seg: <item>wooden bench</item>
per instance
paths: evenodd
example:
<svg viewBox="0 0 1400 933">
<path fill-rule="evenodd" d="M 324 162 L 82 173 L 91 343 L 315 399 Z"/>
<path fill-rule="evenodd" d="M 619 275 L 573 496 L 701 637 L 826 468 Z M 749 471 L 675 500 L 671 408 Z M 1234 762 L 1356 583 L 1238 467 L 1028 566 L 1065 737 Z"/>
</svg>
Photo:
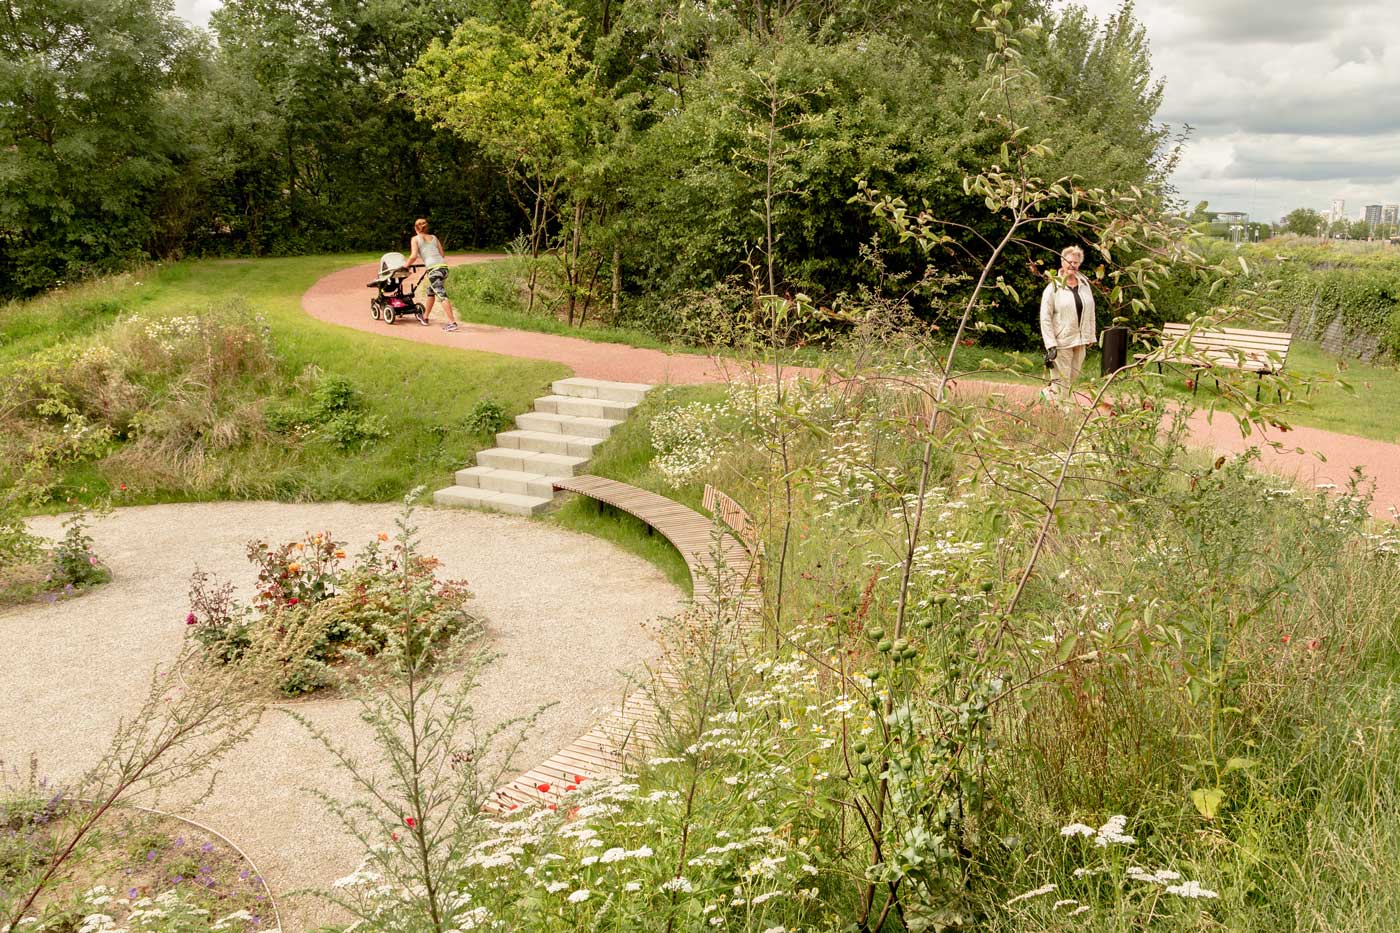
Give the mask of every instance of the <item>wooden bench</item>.
<svg viewBox="0 0 1400 933">
<path fill-rule="evenodd" d="M 577 493 L 634 515 L 667 538 L 679 550 L 692 576 L 694 602 L 699 606 L 724 595 L 715 591 L 737 587 L 741 630 L 753 629 L 759 623 L 761 599 L 753 581 L 758 542 L 749 517 L 737 503 L 717 490 L 706 487 L 705 504 L 732 534 L 717 534 L 715 521 L 666 497 L 603 477 L 587 475 L 553 478 L 554 489 Z M 653 672 L 650 687 L 625 693 L 621 708 L 564 749 L 494 791 L 483 805 L 485 812 L 503 814 L 522 807 L 558 805 L 564 794 L 581 780 L 622 773 L 627 760 L 655 748 L 660 731 L 660 715 L 654 697 L 665 700 L 681 691 L 680 679 L 663 666 Z"/>
<path fill-rule="evenodd" d="M 1170 355 L 1156 361 L 1160 373 L 1164 362 L 1188 365 L 1202 371 L 1214 369 L 1230 369 L 1257 373 L 1261 378 L 1266 374 L 1274 374 L 1284 369 L 1292 339 L 1292 333 L 1229 328 L 1192 331 L 1190 325 L 1183 323 L 1168 323 L 1163 326 L 1161 337 L 1162 345 L 1167 346 L 1189 338 L 1189 344 L 1178 348 Z M 1151 358 L 1152 354 L 1143 353 L 1134 355 L 1139 360 Z M 1193 395 L 1200 383 L 1197 378 L 1193 385 Z"/>
</svg>

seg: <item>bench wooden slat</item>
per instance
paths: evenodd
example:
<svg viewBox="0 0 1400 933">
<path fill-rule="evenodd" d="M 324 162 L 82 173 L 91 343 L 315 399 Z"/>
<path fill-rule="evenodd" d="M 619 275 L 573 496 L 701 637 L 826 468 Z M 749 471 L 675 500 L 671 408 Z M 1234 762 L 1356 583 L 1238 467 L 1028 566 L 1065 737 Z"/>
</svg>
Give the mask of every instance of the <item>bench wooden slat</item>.
<svg viewBox="0 0 1400 933">
<path fill-rule="evenodd" d="M 1205 368 L 1215 367 L 1262 373 L 1272 373 L 1284 368 L 1293 337 L 1292 333 L 1231 328 L 1206 329 L 1192 333 L 1189 324 L 1173 322 L 1163 325 L 1161 337 L 1164 345 L 1186 339 L 1187 345 L 1166 357 L 1165 361 Z M 1135 354 L 1135 359 L 1145 359 L 1151 354 Z"/>
</svg>

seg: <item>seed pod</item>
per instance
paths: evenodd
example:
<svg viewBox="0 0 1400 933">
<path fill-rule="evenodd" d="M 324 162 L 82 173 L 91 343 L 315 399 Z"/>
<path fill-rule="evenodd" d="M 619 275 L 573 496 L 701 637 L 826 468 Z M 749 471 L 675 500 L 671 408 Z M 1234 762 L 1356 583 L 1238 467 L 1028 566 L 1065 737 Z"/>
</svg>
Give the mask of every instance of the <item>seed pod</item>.
<svg viewBox="0 0 1400 933">
<path fill-rule="evenodd" d="M 877 646 L 877 650 L 883 653 L 887 653 L 890 652 L 893 646 L 891 641 L 887 639 L 879 642 Z"/>
</svg>

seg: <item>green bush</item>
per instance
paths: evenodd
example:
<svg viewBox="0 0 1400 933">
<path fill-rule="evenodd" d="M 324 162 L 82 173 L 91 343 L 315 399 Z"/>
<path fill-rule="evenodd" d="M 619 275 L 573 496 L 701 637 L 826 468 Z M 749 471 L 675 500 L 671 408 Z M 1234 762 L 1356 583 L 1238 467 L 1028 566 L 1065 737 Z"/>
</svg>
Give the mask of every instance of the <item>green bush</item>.
<svg viewBox="0 0 1400 933">
<path fill-rule="evenodd" d="M 265 684 L 287 695 L 299 695 L 339 684 L 347 668 L 359 663 L 373 663 L 389 644 L 392 631 L 404 623 L 407 592 L 419 594 L 411 610 L 424 645 L 435 650 L 456 637 L 478 637 L 481 623 L 466 608 L 473 595 L 462 581 L 436 579 L 437 559 L 413 553 L 406 561 L 400 544 L 385 549 L 386 534 L 368 544 L 348 565 L 344 544 L 325 531 L 276 546 L 255 539 L 247 547 L 248 560 L 257 568 L 255 597 L 249 606 L 235 600 L 232 586 L 198 570 L 191 577 L 187 634 L 199 644 L 207 661 L 220 665 L 254 663 L 250 676 L 270 676 L 275 683 Z"/>
<path fill-rule="evenodd" d="M 306 440 L 322 441 L 341 451 L 362 449 L 372 442 L 388 436 L 387 423 L 383 417 L 367 413 L 367 406 L 363 394 L 348 378 L 336 375 L 319 377 L 304 403 L 292 403 L 270 411 L 267 418 L 270 429 Z"/>
<path fill-rule="evenodd" d="M 493 398 L 487 397 L 477 402 L 464 420 L 465 427 L 473 434 L 479 436 L 490 436 L 505 429 L 510 424 L 510 418 L 501 404 Z"/>
</svg>

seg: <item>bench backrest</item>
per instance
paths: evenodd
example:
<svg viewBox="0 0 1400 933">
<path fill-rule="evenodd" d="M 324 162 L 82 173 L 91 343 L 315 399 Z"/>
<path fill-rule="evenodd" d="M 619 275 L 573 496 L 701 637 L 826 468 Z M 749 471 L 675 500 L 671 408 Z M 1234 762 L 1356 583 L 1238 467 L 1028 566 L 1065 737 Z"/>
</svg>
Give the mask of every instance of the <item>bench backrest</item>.
<svg viewBox="0 0 1400 933">
<path fill-rule="evenodd" d="M 1272 353 L 1281 362 L 1285 362 L 1293 337 L 1292 333 L 1229 328 L 1218 328 L 1198 331 L 1191 335 L 1190 341 L 1193 348 L 1208 353 L 1240 353 L 1250 359 L 1268 359 Z M 1168 323 L 1163 326 L 1162 337 L 1164 343 L 1181 339 L 1190 332 L 1190 326 L 1182 323 Z"/>
<path fill-rule="evenodd" d="M 702 503 L 704 507 L 719 518 L 727 527 L 731 529 L 751 554 L 756 554 L 759 544 L 756 531 L 750 517 L 744 508 L 726 494 L 707 484 L 704 488 Z"/>
</svg>

